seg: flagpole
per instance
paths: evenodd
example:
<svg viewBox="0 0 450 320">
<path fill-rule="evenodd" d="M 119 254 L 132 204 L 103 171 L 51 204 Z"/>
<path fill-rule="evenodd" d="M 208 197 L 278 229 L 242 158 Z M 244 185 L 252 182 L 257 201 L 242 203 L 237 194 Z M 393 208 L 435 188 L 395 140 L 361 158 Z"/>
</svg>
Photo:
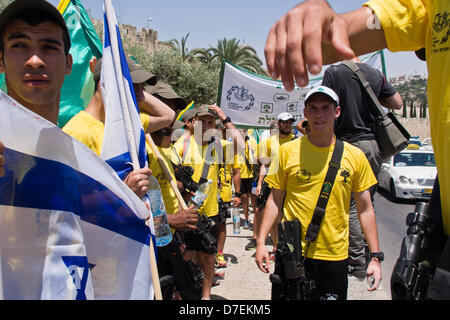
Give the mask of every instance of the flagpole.
<svg viewBox="0 0 450 320">
<path fill-rule="evenodd" d="M 123 82 L 118 79 L 118 85 L 120 97 L 122 108 L 125 124 L 125 128 L 128 140 L 131 160 L 134 170 L 140 169 L 139 161 L 136 150 L 136 143 L 132 127 L 131 117 L 130 116 L 124 87 Z M 113 19 L 107 19 L 109 32 L 112 39 L 111 44 L 114 66 L 116 74 L 121 74 L 121 69 L 120 56 L 119 49 L 117 45 L 118 42 L 115 23 L 116 19 L 112 20 Z M 107 17 L 114 14 L 114 19 L 115 17 L 114 11 L 110 8 L 112 8 L 111 0 L 105 0 L 105 8 L 107 13 Z"/>
<path fill-rule="evenodd" d="M 136 149 L 136 143 L 132 128 L 131 118 L 126 101 L 125 89 L 124 89 L 122 80 L 118 82 L 119 91 L 124 118 L 125 124 L 125 128 L 129 145 L 131 145 L 129 149 L 134 171 L 140 169 L 140 167 Z M 152 283 L 154 291 L 155 300 L 162 300 L 162 294 L 160 285 L 153 240 L 151 235 L 149 244 L 150 250 L 150 263 Z M 118 41 L 117 40 L 116 26 L 111 19 L 107 19 L 108 23 L 108 28 L 110 32 L 110 36 L 114 39 L 111 42 L 111 47 L 116 75 L 121 70 L 119 49 L 117 45 Z M 105 9 L 107 16 L 113 16 L 116 22 L 115 14 L 112 8 L 111 0 L 104 0 Z"/>
</svg>

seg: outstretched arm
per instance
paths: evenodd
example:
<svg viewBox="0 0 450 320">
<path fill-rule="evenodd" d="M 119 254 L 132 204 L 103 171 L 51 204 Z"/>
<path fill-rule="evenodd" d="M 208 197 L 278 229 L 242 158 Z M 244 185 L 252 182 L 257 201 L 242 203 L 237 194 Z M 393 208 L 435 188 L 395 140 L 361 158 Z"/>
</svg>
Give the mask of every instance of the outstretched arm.
<svg viewBox="0 0 450 320">
<path fill-rule="evenodd" d="M 328 64 L 345 59 L 350 59 L 357 55 L 375 51 L 387 47 L 383 29 L 376 23 L 375 16 L 370 8 L 365 7 L 339 16 L 328 4 L 325 0 L 308 0 L 296 6 L 274 24 L 269 32 L 265 48 L 266 63 L 272 78 L 277 79 L 281 76 L 285 89 L 289 91 L 294 90 L 294 80 L 301 87 L 308 85 L 308 71 L 312 74 L 319 74 L 323 64 Z"/>
</svg>

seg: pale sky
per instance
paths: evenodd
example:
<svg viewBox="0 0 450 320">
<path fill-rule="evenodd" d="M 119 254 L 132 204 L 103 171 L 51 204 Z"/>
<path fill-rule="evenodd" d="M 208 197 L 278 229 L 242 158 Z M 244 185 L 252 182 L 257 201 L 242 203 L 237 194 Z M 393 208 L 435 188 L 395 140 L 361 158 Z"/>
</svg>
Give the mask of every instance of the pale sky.
<svg viewBox="0 0 450 320">
<path fill-rule="evenodd" d="M 149 0 L 112 0 L 119 23 L 134 25 L 139 29 L 143 27 L 148 27 L 158 31 L 158 41 L 178 40 L 190 33 L 187 43 L 188 49 L 201 48 L 207 48 L 211 45 L 216 46 L 218 40 L 236 38 L 242 43 L 248 44 L 254 48 L 265 65 L 263 50 L 268 32 L 271 26 L 290 9 L 302 1 L 294 0 L 228 0 L 224 1 L 216 0 L 194 0 L 190 1 L 172 0 L 159 1 Z M 427 74 L 426 64 L 418 59 L 413 52 L 393 53 L 385 50 L 386 67 L 388 77 L 404 74 Z M 366 1 L 358 0 L 328 0 L 330 4 L 336 12 L 341 13 L 359 8 Z M 91 14 L 94 18 L 101 19 L 103 12 L 103 0 L 81 0 L 82 4 Z M 52 4 L 57 5 L 60 0 L 49 0 Z"/>
</svg>

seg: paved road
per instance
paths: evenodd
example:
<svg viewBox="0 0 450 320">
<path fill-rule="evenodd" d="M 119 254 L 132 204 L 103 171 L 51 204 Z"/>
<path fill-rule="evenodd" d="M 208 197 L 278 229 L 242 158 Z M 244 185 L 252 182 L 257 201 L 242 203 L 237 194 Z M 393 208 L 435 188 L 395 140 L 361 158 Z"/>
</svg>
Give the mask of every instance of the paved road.
<svg viewBox="0 0 450 320">
<path fill-rule="evenodd" d="M 381 190 L 380 193 L 375 194 L 375 207 L 380 245 L 385 254 L 385 260 L 382 265 L 384 284 L 391 299 L 389 283 L 393 269 L 399 254 L 402 241 L 406 234 L 407 227 L 406 224 L 406 215 L 414 210 L 416 201 L 412 200 L 399 200 L 393 201 L 391 197 Z"/>
<path fill-rule="evenodd" d="M 220 280 L 220 284 L 212 288 L 212 299 L 221 300 L 269 300 L 271 287 L 268 275 L 259 271 L 254 261 L 255 251 L 245 251 L 244 248 L 251 238 L 252 231 L 241 228 L 241 233 L 237 235 L 233 234 L 231 219 L 227 220 L 227 238 L 224 251 L 228 266 L 217 270 L 225 272 L 225 276 Z M 392 271 L 399 253 L 401 242 L 406 233 L 405 219 L 407 214 L 414 209 L 415 201 L 401 201 L 393 202 L 389 196 L 382 192 L 375 195 L 375 203 L 380 244 L 385 254 L 385 260 L 382 265 L 383 280 L 380 288 L 374 292 L 368 292 L 365 281 L 359 281 L 355 278 L 349 278 L 348 300 L 391 300 L 389 283 Z M 272 250 L 272 246 L 268 244 L 267 249 Z"/>
</svg>

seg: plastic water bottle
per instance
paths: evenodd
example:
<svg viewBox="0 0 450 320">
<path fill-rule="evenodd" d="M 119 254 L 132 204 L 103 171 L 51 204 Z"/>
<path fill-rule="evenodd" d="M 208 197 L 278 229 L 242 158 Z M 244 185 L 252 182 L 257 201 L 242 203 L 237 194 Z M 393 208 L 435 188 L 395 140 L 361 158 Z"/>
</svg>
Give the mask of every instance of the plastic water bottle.
<svg viewBox="0 0 450 320">
<path fill-rule="evenodd" d="M 160 186 L 158 182 L 154 176 L 149 176 L 149 190 L 147 193 L 150 203 L 150 207 L 152 212 L 156 239 L 156 245 L 160 247 L 164 246 L 171 242 L 173 236 L 170 227 L 168 223 L 167 215 L 161 191 Z"/>
<path fill-rule="evenodd" d="M 233 207 L 232 215 L 233 225 L 233 234 L 240 234 L 240 217 L 239 208 L 237 207 Z"/>
<path fill-rule="evenodd" d="M 200 208 L 200 207 L 203 203 L 207 197 L 210 191 L 212 182 L 213 182 L 210 178 L 209 180 L 200 185 L 194 195 L 191 199 L 187 205 L 190 209 L 192 207 L 196 209 Z"/>
</svg>

